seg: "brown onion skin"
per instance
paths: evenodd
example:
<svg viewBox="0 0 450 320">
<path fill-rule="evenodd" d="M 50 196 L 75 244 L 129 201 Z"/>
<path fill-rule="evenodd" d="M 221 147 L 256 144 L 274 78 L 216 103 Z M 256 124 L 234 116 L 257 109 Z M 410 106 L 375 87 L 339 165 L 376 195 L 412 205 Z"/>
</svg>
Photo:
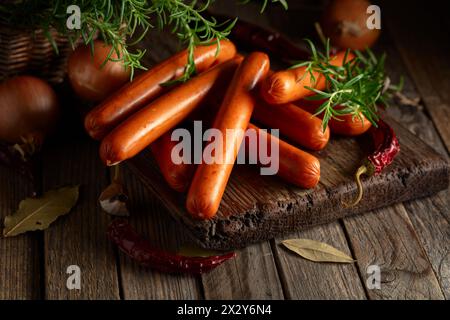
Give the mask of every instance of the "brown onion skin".
<svg viewBox="0 0 450 320">
<path fill-rule="evenodd" d="M 371 4 L 368 0 L 332 0 L 326 7 L 321 20 L 321 26 L 325 36 L 330 38 L 332 45 L 342 49 L 364 50 L 373 46 L 380 34 L 380 29 L 367 29 L 366 22 L 369 16 L 366 11 Z"/>
<path fill-rule="evenodd" d="M 68 75 L 72 88 L 79 97 L 85 100 L 95 102 L 101 101 L 130 80 L 130 69 L 125 67 L 122 61 L 108 61 L 102 68 L 102 65 L 108 56 L 112 47 L 99 40 L 94 41 L 94 54 L 92 55 L 90 45 L 79 46 L 71 55 L 68 62 Z M 111 56 L 112 59 L 118 59 L 117 53 L 114 51 Z"/>
<path fill-rule="evenodd" d="M 58 99 L 52 88 L 44 81 L 35 77 L 29 76 L 18 76 L 7 80 L 0 84 L 0 140 L 10 143 L 22 143 L 35 137 L 41 138 L 51 132 L 55 128 L 60 113 Z"/>
</svg>

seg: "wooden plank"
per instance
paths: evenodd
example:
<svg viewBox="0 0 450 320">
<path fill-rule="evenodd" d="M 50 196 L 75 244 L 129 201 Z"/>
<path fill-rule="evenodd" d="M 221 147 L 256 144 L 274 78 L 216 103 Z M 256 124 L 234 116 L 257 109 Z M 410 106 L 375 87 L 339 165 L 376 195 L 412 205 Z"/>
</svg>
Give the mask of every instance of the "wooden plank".
<svg viewBox="0 0 450 320">
<path fill-rule="evenodd" d="M 280 242 L 285 239 L 301 238 L 310 239 L 327 243 L 341 250 L 351 256 L 347 241 L 342 228 L 338 221 L 323 226 L 319 226 L 290 235 L 288 237 L 278 238 L 274 241 L 274 251 L 279 268 L 280 275 L 285 289 L 286 298 L 291 299 L 366 299 L 366 295 L 357 270 L 355 264 L 317 263 L 306 260 L 291 252 L 282 246 Z"/>
<path fill-rule="evenodd" d="M 9 238 L 0 238 L 0 299 L 39 299 L 41 296 L 40 283 L 41 279 L 40 260 L 40 251 L 39 244 L 43 234 L 34 232 L 36 233 L 29 233 Z M 19 202 L 31 194 L 31 190 L 27 181 L 15 172 L 8 168 L 0 166 L 0 217 L 2 225 L 4 217 L 11 214 L 17 210 Z"/>
<path fill-rule="evenodd" d="M 209 273 L 202 276 L 202 280 L 205 297 L 207 299 L 284 299 L 283 290 L 278 275 L 270 245 L 268 242 L 262 242 L 237 251 L 237 257 Z"/>
<path fill-rule="evenodd" d="M 448 58 L 448 52 L 450 52 L 449 31 L 448 14 L 447 10 L 439 10 L 439 6 L 435 6 L 433 10 L 424 9 L 422 5 L 405 5 L 395 1 L 382 1 L 382 13 L 386 18 L 388 28 L 403 59 L 414 83 L 423 100 L 428 111 L 445 143 L 448 152 L 450 152 L 450 128 L 448 124 L 450 120 L 450 62 Z"/>
<path fill-rule="evenodd" d="M 426 253 L 446 299 L 450 299 L 450 220 L 449 216 L 450 198 L 450 190 L 448 189 L 431 197 L 421 200 L 404 203 L 404 206 L 410 218 L 418 236 L 420 242 Z"/>
<path fill-rule="evenodd" d="M 119 299 L 119 290 L 114 251 L 106 236 L 106 228 L 110 218 L 100 210 L 97 200 L 102 189 L 107 183 L 106 171 L 98 158 L 98 146 L 89 140 L 78 137 L 74 139 L 69 139 L 50 148 L 45 155 L 44 164 L 44 190 L 64 185 L 80 185 L 80 199 L 75 208 L 67 215 L 57 220 L 50 228 L 45 231 L 45 279 L 46 285 L 45 298 L 50 299 Z M 68 275 L 66 271 L 69 265 L 78 265 L 81 270 L 81 290 L 68 290 L 66 286 Z"/>
<path fill-rule="evenodd" d="M 137 230 L 157 247 L 161 247 L 167 250 L 177 251 L 178 247 L 182 244 L 187 242 L 183 229 L 174 222 L 165 208 L 152 196 L 148 192 L 134 175 L 132 175 L 126 166 L 122 166 L 122 177 L 129 196 L 130 222 Z M 121 285 L 124 299 L 167 299 L 171 300 L 182 299 L 198 299 L 202 298 L 199 278 L 194 276 L 186 275 L 173 275 L 165 274 L 150 270 L 139 266 L 124 255 L 120 253 L 120 273 Z"/>
<path fill-rule="evenodd" d="M 358 267 L 361 275 L 367 275 L 367 268 L 372 265 L 378 266 L 381 271 L 381 289 L 367 290 L 369 298 L 374 299 L 444 299 L 443 294 L 426 255 L 421 246 L 407 213 L 401 204 L 381 210 L 376 210 L 374 214 L 365 214 L 344 219 L 344 224 L 348 234 L 350 243 L 356 258 Z"/>
<path fill-rule="evenodd" d="M 443 212 L 435 205 L 430 205 L 430 199 L 410 201 L 407 205 L 409 213 L 403 204 L 399 204 L 393 208 L 385 208 L 370 214 L 344 219 L 344 224 L 355 255 L 358 260 L 359 271 L 363 278 L 367 278 L 367 267 L 374 264 L 380 266 L 382 279 L 381 290 L 371 290 L 365 287 L 370 299 L 442 299 L 444 296 L 438 271 L 442 256 L 448 248 L 449 236 L 448 222 L 435 223 L 440 215 L 436 212 Z M 442 146 L 430 120 L 422 112 L 420 106 L 416 107 L 403 105 L 394 105 L 387 111 L 411 131 L 427 141 L 431 141 L 435 146 L 439 144 L 442 155 Z M 395 83 L 398 79 L 400 74 L 403 74 L 402 62 L 388 37 L 384 36 L 378 47 L 388 53 L 388 62 L 387 66 L 388 74 Z M 412 98 L 418 94 L 406 76 L 403 94 Z M 428 203 L 426 213 L 416 210 Z M 412 223 L 409 216 L 414 216 Z"/>
<path fill-rule="evenodd" d="M 447 189 L 431 197 L 424 199 L 416 200 L 404 203 L 404 206 L 415 229 L 420 242 L 427 255 L 436 276 L 447 299 L 450 298 L 450 259 L 449 255 L 450 249 L 450 201 L 450 191 Z M 416 106 L 401 104 L 395 104 L 388 109 L 389 115 L 399 121 L 405 127 L 428 144 L 448 161 L 447 151 L 433 123 L 424 112 L 422 103 Z M 398 81 L 401 74 L 404 79 L 404 86 L 402 93 L 410 99 L 413 100 L 419 97 L 418 93 L 406 71 L 404 64 L 389 35 L 389 30 L 386 29 L 380 46 L 386 51 L 388 57 L 386 67 L 390 76 L 394 82 Z"/>
<path fill-rule="evenodd" d="M 439 242 L 431 241 L 440 248 L 447 247 L 448 240 L 442 234 L 443 229 L 430 223 L 437 218 L 432 215 L 436 212 L 431 210 L 432 214 L 424 216 L 415 210 L 410 210 L 409 215 L 403 205 L 399 204 L 394 211 L 390 208 L 385 208 L 363 216 L 344 219 L 344 224 L 357 259 L 360 272 L 364 279 L 368 277 L 366 273 L 368 265 L 377 264 L 381 267 L 383 281 L 381 290 L 371 290 L 366 287 L 370 299 L 436 298 L 440 300 L 443 296 L 438 281 L 433 271 L 435 258 L 430 260 L 429 256 L 436 252 L 431 248 L 423 249 L 422 238 L 429 242 L 433 238 Z M 436 144 L 440 140 L 436 141 L 436 132 L 429 131 L 434 127 L 419 109 L 411 106 L 396 105 L 389 108 L 388 113 L 421 137 Z M 397 81 L 401 73 L 402 63 L 392 48 L 392 43 L 388 43 L 384 37 L 378 47 L 386 51 L 388 55 L 387 71 L 393 81 Z M 419 233 L 420 241 L 418 238 L 414 227 L 409 219 L 412 212 L 419 220 L 428 224 L 424 231 Z M 404 94 L 411 98 L 418 95 L 406 77 L 405 82 Z M 424 232 L 436 230 L 440 237 L 433 237 L 425 236 Z M 421 204 L 430 200 L 415 200 L 410 203 Z M 384 261 L 385 257 L 392 257 L 392 260 Z M 384 241 L 381 246 L 377 238 Z M 384 226 L 379 221 L 386 222 Z M 361 250 L 361 244 L 365 245 Z"/>
</svg>

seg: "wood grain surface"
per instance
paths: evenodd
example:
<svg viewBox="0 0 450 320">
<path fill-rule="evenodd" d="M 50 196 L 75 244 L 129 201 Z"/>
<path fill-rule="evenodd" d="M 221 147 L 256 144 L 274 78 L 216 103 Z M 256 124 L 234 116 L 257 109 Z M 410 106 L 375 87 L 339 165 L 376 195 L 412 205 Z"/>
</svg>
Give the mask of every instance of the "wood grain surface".
<svg viewBox="0 0 450 320">
<path fill-rule="evenodd" d="M 37 299 L 41 298 L 41 291 L 40 286 L 42 278 L 40 271 L 40 257 L 39 246 L 42 241 L 42 233 L 38 232 L 33 234 L 24 234 L 14 237 L 0 239 L 0 299 Z M 0 167 L 0 217 L 3 221 L 4 216 L 13 214 L 18 208 L 19 201 L 31 195 L 31 188 L 25 178 L 20 176 L 15 172 L 5 167 Z"/>
<path fill-rule="evenodd" d="M 446 189 L 429 197 L 403 202 L 355 216 L 342 218 L 334 222 L 287 234 L 237 250 L 237 257 L 210 273 L 198 277 L 162 274 L 139 266 L 108 243 L 105 235 L 106 227 L 111 218 L 101 211 L 97 203 L 98 194 L 110 181 L 110 175 L 98 160 L 98 146 L 83 136 L 69 138 L 62 132 L 60 141 L 46 148 L 43 186 L 48 189 L 67 184 L 81 184 L 80 201 L 68 215 L 60 218 L 46 232 L 34 232 L 0 240 L 0 299 L 313 299 L 450 299 L 450 190 Z M 445 11 L 436 6 L 424 8 L 423 4 L 406 6 L 395 1 L 376 1 L 382 8 L 382 36 L 374 51 L 387 51 L 387 73 L 395 84 L 402 75 L 405 80 L 404 95 L 415 103 L 397 100 L 386 112 L 412 135 L 400 133 L 402 146 L 419 153 L 415 159 L 401 157 L 397 164 L 402 167 L 410 161 L 417 166 L 433 152 L 415 139 L 419 138 L 448 162 L 450 146 L 449 116 L 450 66 L 448 60 L 449 42 L 436 39 L 446 39 L 450 25 Z M 128 167 L 122 166 L 122 176 L 130 197 L 130 223 L 156 246 L 175 251 L 183 244 L 192 241 L 189 231 L 170 215 L 177 210 L 177 206 L 162 203 Z M 300 42 L 305 36 L 315 37 L 313 26 L 325 1 L 307 0 L 289 1 L 289 12 L 273 5 L 264 15 L 259 14 L 259 2 L 240 7 L 227 0 L 217 0 L 212 10 L 219 13 L 234 15 L 281 32 L 294 41 Z M 357 261 L 352 264 L 314 263 L 303 259 L 285 249 L 279 242 L 290 238 L 303 238 L 324 241 L 349 254 Z M 0 167 L 0 218 L 11 214 L 31 191 L 28 183 L 8 168 Z M 351 148 L 349 153 L 334 160 L 334 150 L 328 150 L 320 155 L 331 159 L 325 162 L 326 175 L 320 188 L 335 188 L 348 179 L 355 168 L 347 165 L 362 155 L 353 147 L 357 142 L 338 142 L 345 148 Z M 182 46 L 166 33 L 153 32 L 140 44 L 147 49 L 145 64 L 150 67 Z M 68 290 L 66 269 L 71 263 L 81 266 L 82 290 Z M 372 290 L 367 285 L 367 268 L 372 264 L 381 268 L 381 290 Z M 437 187 L 424 180 L 417 181 L 411 175 L 403 177 L 403 181 L 427 192 Z M 72 97 L 65 88 L 60 94 L 65 111 L 73 109 L 77 104 L 88 107 Z M 161 184 L 157 191 L 172 203 L 183 200 Z M 274 177 L 274 183 L 262 183 L 268 193 L 274 192 L 273 185 L 285 184 Z M 276 201 L 289 199 L 299 193 L 288 189 Z M 234 173 L 238 178 L 252 176 L 258 172 L 243 170 Z M 158 171 L 148 162 L 154 181 L 162 181 Z M 248 201 L 257 190 L 252 187 L 248 193 L 243 193 L 241 202 Z M 349 197 L 354 194 L 354 185 L 349 185 L 341 191 Z M 71 130 L 81 132 L 79 121 Z M 393 174 L 397 170 L 394 166 L 388 173 Z"/>
<path fill-rule="evenodd" d="M 80 198 L 78 203 L 69 214 L 58 219 L 45 233 L 44 255 L 45 259 L 45 280 L 46 284 L 45 299 L 120 299 L 117 273 L 113 249 L 106 236 L 106 228 L 110 218 L 102 212 L 97 202 L 98 197 L 107 180 L 106 171 L 97 156 L 97 145 L 93 142 L 84 139 L 66 141 L 63 145 L 51 149 L 45 154 L 43 171 L 44 181 L 43 185 L 45 190 L 65 185 L 80 185 Z M 69 290 L 66 286 L 68 275 L 66 271 L 70 265 L 79 266 L 81 273 L 81 290 Z"/>
<path fill-rule="evenodd" d="M 450 247 L 450 199 L 449 188 L 433 196 L 423 199 L 410 201 L 403 204 L 418 237 L 423 249 L 426 253 L 446 299 L 450 298 L 450 261 L 449 257 Z M 411 132 L 429 145 L 445 159 L 449 160 L 447 151 L 432 121 L 427 115 L 425 103 L 420 97 L 411 78 L 411 73 L 407 73 L 401 56 L 396 49 L 395 42 L 390 33 L 386 31 L 379 46 L 386 52 L 389 58 L 386 66 L 393 81 L 397 82 L 402 75 L 404 82 L 404 87 L 402 92 L 409 100 L 419 102 L 414 105 L 398 101 L 396 105 L 388 109 L 389 115 L 398 121 Z"/>
<path fill-rule="evenodd" d="M 450 128 L 448 124 L 450 117 L 450 80 L 448 72 L 450 65 L 448 54 L 450 52 L 449 31 L 450 22 L 447 16 L 448 10 L 440 10 L 438 5 L 435 10 L 424 10 L 423 4 L 419 5 L 404 5 L 397 1 L 382 1 L 383 11 L 387 19 L 387 26 L 404 61 L 419 94 L 426 106 L 427 110 L 444 142 L 448 151 L 450 151 Z M 395 14 L 402 9 L 403 15 Z"/>
<path fill-rule="evenodd" d="M 313 228 L 292 234 L 286 237 L 278 238 L 273 241 L 273 248 L 279 268 L 280 275 L 281 276 L 287 299 L 366 299 L 366 294 L 356 267 L 354 263 L 348 264 L 326 263 L 319 264 L 300 258 L 280 244 L 282 240 L 291 238 L 310 239 L 327 243 L 351 256 L 353 255 L 348 245 L 343 228 L 337 221 L 323 226 L 317 226 Z"/>
</svg>

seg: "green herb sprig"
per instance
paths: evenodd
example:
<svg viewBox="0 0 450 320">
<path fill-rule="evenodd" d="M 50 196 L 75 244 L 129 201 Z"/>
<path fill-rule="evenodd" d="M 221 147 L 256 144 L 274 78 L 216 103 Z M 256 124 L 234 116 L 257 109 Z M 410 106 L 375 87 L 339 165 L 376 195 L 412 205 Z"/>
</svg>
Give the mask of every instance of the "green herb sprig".
<svg viewBox="0 0 450 320">
<path fill-rule="evenodd" d="M 288 9 L 288 5 L 287 0 L 263 0 L 263 5 L 262 3 L 261 11 L 259 12 L 263 13 L 270 2 L 271 3 L 277 3 L 281 4 L 284 8 L 286 10 Z M 240 3 L 242 4 L 246 4 L 252 1 L 253 0 L 241 0 Z"/>
<path fill-rule="evenodd" d="M 201 3 L 196 0 L 87 0 L 81 1 L 65 0 L 11 0 L 0 3 L 0 23 L 17 27 L 42 28 L 56 50 L 58 49 L 49 29 L 53 27 L 62 35 L 66 35 L 73 47 L 81 36 L 84 43 L 92 46 L 95 37 L 98 33 L 106 43 L 113 46 L 107 60 L 112 60 L 111 55 L 116 52 L 119 61 L 123 61 L 126 66 L 130 68 L 132 78 L 135 69 L 146 69 L 140 62 L 146 50 L 135 49 L 130 51 L 130 47 L 137 43 L 147 34 L 148 30 L 157 27 L 161 29 L 167 27 L 186 45 L 189 53 L 185 74 L 180 80 L 185 81 L 195 73 L 194 52 L 195 46 L 216 43 L 228 36 L 236 20 L 219 23 L 213 18 L 207 18 L 203 13 L 215 0 L 206 0 Z M 66 25 L 68 15 L 66 11 L 71 4 L 76 4 L 80 7 L 81 15 L 81 30 L 69 30 Z M 266 8 L 269 2 L 280 3 L 287 9 L 287 0 L 263 0 L 262 11 Z M 133 43 L 129 43 L 130 39 L 135 39 Z M 242 2 L 247 3 L 252 0 L 245 0 Z"/>
<path fill-rule="evenodd" d="M 349 59 L 350 50 L 346 51 L 342 66 L 336 66 L 331 64 L 332 58 L 329 40 L 326 43 L 324 53 L 320 52 L 310 40 L 306 39 L 311 49 L 312 56 L 310 60 L 301 62 L 291 68 L 305 67 L 305 77 L 308 73 L 312 80 L 313 87 L 304 86 L 315 94 L 305 98 L 309 100 L 325 100 L 317 109 L 315 115 L 323 114 L 322 125 L 324 132 L 331 118 L 340 121 L 344 121 L 339 116 L 348 115 L 352 115 L 353 120 L 357 117 L 364 121 L 363 116 L 376 127 L 379 118 L 377 104 L 387 105 L 390 95 L 393 91 L 397 91 L 401 90 L 401 85 L 395 86 L 389 84 L 386 88 L 387 78 L 385 74 L 384 66 L 386 55 L 384 54 L 377 58 L 373 52 L 367 48 L 365 52 L 357 51 L 353 51 L 355 58 Z M 319 90 L 314 88 L 316 80 L 315 73 L 318 73 L 324 76 L 328 87 L 324 90 Z"/>
</svg>

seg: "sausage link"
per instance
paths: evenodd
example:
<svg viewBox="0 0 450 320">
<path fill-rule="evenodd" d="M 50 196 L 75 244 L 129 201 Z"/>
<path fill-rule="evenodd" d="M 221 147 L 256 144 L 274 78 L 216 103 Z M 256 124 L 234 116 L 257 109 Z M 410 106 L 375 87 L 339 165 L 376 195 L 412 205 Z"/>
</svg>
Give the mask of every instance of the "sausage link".
<svg viewBox="0 0 450 320">
<path fill-rule="evenodd" d="M 292 104 L 274 105 L 269 105 L 260 99 L 256 102 L 253 118 L 258 122 L 270 128 L 279 128 L 281 135 L 285 136 L 295 143 L 312 150 L 320 150 L 325 147 L 329 140 L 330 132 L 327 126 L 325 133 L 322 129 L 322 121 L 308 112 Z"/>
<path fill-rule="evenodd" d="M 276 175 L 288 182 L 305 189 L 314 188 L 320 180 L 320 163 L 318 159 L 312 155 L 295 147 L 284 141 L 273 136 L 269 133 L 262 131 L 267 148 L 269 150 L 273 139 L 277 139 L 279 146 L 279 168 Z M 171 156 L 172 149 L 176 143 L 170 140 L 171 133 L 167 133 L 150 145 L 150 147 L 165 180 L 171 188 L 178 192 L 186 192 L 192 180 L 195 170 L 195 165 L 183 163 L 179 164 L 173 163 Z M 254 153 L 259 157 L 259 153 L 261 142 L 259 134 L 256 134 L 257 141 L 256 149 L 250 149 L 250 143 L 246 144 L 246 150 L 247 154 Z M 248 129 L 252 129 L 259 133 L 260 129 L 253 124 L 249 124 Z M 259 158 L 257 162 L 261 163 Z"/>
<path fill-rule="evenodd" d="M 139 76 L 133 81 L 123 87 L 113 95 L 89 112 L 85 118 L 85 129 L 92 138 L 100 140 L 116 126 L 153 99 L 161 94 L 166 88 L 160 84 L 179 78 L 184 72 L 188 57 L 187 49 L 180 52 L 156 65 L 156 66 Z M 220 43 L 220 50 L 217 55 L 217 45 L 203 46 L 198 46 L 194 52 L 194 59 L 196 67 L 196 71 L 199 73 L 203 72 L 212 66 L 221 63 L 230 59 L 236 54 L 236 49 L 233 43 L 223 39 Z"/>
<path fill-rule="evenodd" d="M 177 164 L 173 162 L 172 153 L 173 148 L 179 143 L 175 141 L 172 141 L 171 137 L 172 131 L 169 131 L 151 144 L 150 149 L 165 180 L 171 188 L 178 192 L 186 192 L 192 179 L 195 169 L 195 165 L 187 163 L 181 163 Z"/>
<path fill-rule="evenodd" d="M 362 134 L 369 130 L 372 125 L 371 123 L 364 115 L 360 114 L 361 117 L 348 114 L 338 116 L 338 119 L 331 118 L 328 123 L 331 133 L 339 135 L 348 136 L 357 136 Z M 311 113 L 315 113 L 320 106 L 325 100 L 305 100 L 303 99 L 295 102 L 294 103 L 296 106 L 306 111 Z M 324 114 L 319 114 L 318 118 L 322 119 Z M 337 110 L 341 109 L 340 106 L 335 107 Z"/>
<path fill-rule="evenodd" d="M 267 77 L 261 86 L 261 95 L 265 101 L 271 104 L 281 104 L 291 102 L 315 93 L 304 87 L 306 86 L 315 88 L 319 90 L 325 89 L 326 85 L 325 77 L 319 73 L 314 71 L 312 73 L 314 76 L 315 80 L 311 77 L 310 73 L 306 70 L 306 66 L 295 68 L 276 72 Z M 345 57 L 345 52 L 339 52 L 330 60 L 330 64 L 338 66 L 343 65 Z M 347 62 L 352 59 L 353 55 L 349 53 L 346 59 Z"/>
<path fill-rule="evenodd" d="M 305 189 L 314 188 L 318 183 L 320 179 L 320 163 L 318 159 L 312 155 L 293 146 L 287 142 L 283 141 L 252 124 L 249 124 L 249 129 L 254 129 L 257 133 L 257 146 L 258 150 L 252 150 L 249 148 L 249 144 L 246 144 L 247 149 L 247 153 L 254 152 L 259 155 L 258 149 L 261 148 L 261 143 L 266 143 L 269 151 L 273 140 L 278 143 L 279 149 L 279 166 L 277 176 L 281 177 L 284 180 Z M 260 134 L 264 137 L 262 141 L 259 139 L 261 138 Z M 275 156 L 271 154 L 272 157 Z"/>
<path fill-rule="evenodd" d="M 222 163 L 202 164 L 198 166 L 188 193 L 186 206 L 188 211 L 196 218 L 205 219 L 213 217 L 217 212 L 243 138 L 242 134 L 249 124 L 250 118 L 253 111 L 255 101 L 250 91 L 267 75 L 270 63 L 267 55 L 259 52 L 255 52 L 247 56 L 237 70 L 227 91 L 223 102 L 213 123 L 213 127 L 219 130 L 224 138 L 222 157 Z M 233 130 L 227 134 L 227 129 Z"/>
<path fill-rule="evenodd" d="M 104 138 L 100 147 L 100 157 L 106 165 L 110 166 L 132 157 L 138 153 L 166 132 L 175 126 L 188 116 L 205 98 L 211 90 L 216 86 L 220 86 L 230 80 L 234 72 L 242 60 L 239 56 L 219 65 L 195 77 L 162 96 L 145 107 L 127 119 Z"/>
</svg>

